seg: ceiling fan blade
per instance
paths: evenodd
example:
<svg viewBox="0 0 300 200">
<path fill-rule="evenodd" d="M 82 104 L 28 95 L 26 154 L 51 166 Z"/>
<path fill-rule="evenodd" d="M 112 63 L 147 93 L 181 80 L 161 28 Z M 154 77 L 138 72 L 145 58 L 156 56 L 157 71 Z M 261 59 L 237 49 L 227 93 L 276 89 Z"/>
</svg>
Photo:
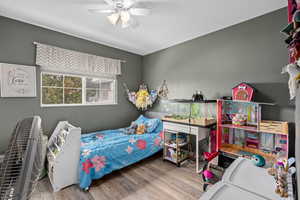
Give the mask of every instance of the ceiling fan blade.
<svg viewBox="0 0 300 200">
<path fill-rule="evenodd" d="M 92 13 L 107 13 L 108 14 L 115 13 L 115 10 L 113 9 L 108 9 L 104 10 L 100 9 L 90 9 L 88 10 Z"/>
<path fill-rule="evenodd" d="M 122 21 L 121 27 L 125 29 L 126 28 L 130 28 L 134 29 L 138 27 L 139 25 L 139 23 L 133 18 L 129 18 L 131 19 L 127 22 Z"/>
<path fill-rule="evenodd" d="M 120 18 L 120 14 L 118 13 L 114 13 L 108 16 L 107 17 L 107 18 L 110 22 L 111 24 L 115 25 L 119 22 Z"/>
<path fill-rule="evenodd" d="M 131 18 L 130 13 L 127 11 L 121 11 L 120 14 L 121 21 L 125 23 L 129 22 L 129 21 Z"/>
<path fill-rule="evenodd" d="M 137 2 L 135 0 L 124 0 L 123 3 L 124 7 L 126 8 L 130 8 Z"/>
<path fill-rule="evenodd" d="M 149 9 L 139 8 L 132 8 L 129 10 L 132 15 L 142 16 L 146 16 L 150 14 L 150 10 Z"/>
<path fill-rule="evenodd" d="M 109 5 L 114 5 L 114 1 L 112 0 L 103 0 Z"/>
</svg>

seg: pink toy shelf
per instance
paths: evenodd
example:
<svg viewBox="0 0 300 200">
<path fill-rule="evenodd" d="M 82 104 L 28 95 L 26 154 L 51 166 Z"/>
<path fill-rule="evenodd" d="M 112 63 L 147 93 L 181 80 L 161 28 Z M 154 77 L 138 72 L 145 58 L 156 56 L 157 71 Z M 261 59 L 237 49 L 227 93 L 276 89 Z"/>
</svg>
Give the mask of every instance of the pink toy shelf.
<svg viewBox="0 0 300 200">
<path fill-rule="evenodd" d="M 260 155 L 266 158 L 266 160 L 273 160 L 279 152 L 281 152 L 288 157 L 288 122 L 261 120 L 261 114 L 262 106 L 269 105 L 267 106 L 275 105 L 270 103 L 263 103 L 250 101 L 253 96 L 254 89 L 244 82 L 233 88 L 233 100 L 225 100 L 221 99 L 217 100 L 217 151 L 232 155 L 233 157 L 246 156 L 250 156 L 254 154 Z M 236 123 L 237 118 L 241 120 L 244 123 Z M 246 100 L 241 100 L 243 98 Z"/>
</svg>

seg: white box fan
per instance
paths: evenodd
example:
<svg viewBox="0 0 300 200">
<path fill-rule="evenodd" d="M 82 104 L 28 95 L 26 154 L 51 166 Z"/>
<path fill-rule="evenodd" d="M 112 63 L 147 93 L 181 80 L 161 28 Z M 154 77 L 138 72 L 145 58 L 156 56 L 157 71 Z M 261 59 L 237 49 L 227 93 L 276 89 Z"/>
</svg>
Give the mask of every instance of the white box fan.
<svg viewBox="0 0 300 200">
<path fill-rule="evenodd" d="M 43 167 L 43 161 L 42 146 L 41 139 L 42 141 L 41 119 L 38 115 L 33 117 L 24 119 L 17 123 L 13 133 L 7 150 L 5 154 L 3 162 L 0 167 L 0 200 L 25 200 L 29 199 L 38 180 L 40 172 Z"/>
</svg>

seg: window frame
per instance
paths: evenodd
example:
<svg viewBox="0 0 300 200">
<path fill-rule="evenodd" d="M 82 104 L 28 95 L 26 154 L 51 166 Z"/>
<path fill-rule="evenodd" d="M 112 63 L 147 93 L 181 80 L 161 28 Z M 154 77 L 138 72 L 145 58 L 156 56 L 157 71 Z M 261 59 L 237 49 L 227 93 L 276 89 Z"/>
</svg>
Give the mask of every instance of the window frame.
<svg viewBox="0 0 300 200">
<path fill-rule="evenodd" d="M 82 75 L 64 73 L 54 72 L 42 71 L 40 74 L 40 106 L 43 107 L 68 107 L 87 106 L 92 106 L 111 105 L 117 105 L 118 103 L 118 93 L 117 91 L 118 87 L 118 83 L 116 78 L 114 77 L 102 77 L 98 76 Z M 55 75 L 60 76 L 66 76 L 77 77 L 81 78 L 82 82 L 82 89 L 81 87 L 82 95 L 82 103 L 78 104 L 43 104 L 43 74 Z M 94 78 L 102 80 L 107 80 L 112 81 L 114 82 L 113 87 L 113 93 L 112 91 L 113 97 L 113 101 L 108 103 L 87 103 L 86 100 L 86 79 L 89 78 Z M 64 85 L 64 81 L 62 87 L 60 87 L 64 90 L 65 89 Z M 51 88 L 51 86 L 44 86 L 47 87 Z M 64 92 L 63 94 L 63 100 L 64 98 Z"/>
</svg>

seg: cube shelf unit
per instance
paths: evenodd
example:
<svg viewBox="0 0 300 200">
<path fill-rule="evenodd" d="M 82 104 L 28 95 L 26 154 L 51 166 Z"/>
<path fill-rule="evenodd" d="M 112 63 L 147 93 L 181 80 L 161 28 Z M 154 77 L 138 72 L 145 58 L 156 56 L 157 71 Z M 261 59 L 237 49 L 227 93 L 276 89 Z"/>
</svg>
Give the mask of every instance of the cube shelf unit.
<svg viewBox="0 0 300 200">
<path fill-rule="evenodd" d="M 241 156 L 249 156 L 256 154 L 263 156 L 267 161 L 271 161 L 275 159 L 278 152 L 282 152 L 285 157 L 288 157 L 288 122 L 276 121 L 271 121 L 261 120 L 261 111 L 263 105 L 271 106 L 275 104 L 270 103 L 266 103 L 231 100 L 220 100 L 217 101 L 217 150 L 226 155 L 234 158 Z M 236 125 L 232 124 L 232 119 L 237 113 L 244 116 L 246 120 L 245 125 Z"/>
<path fill-rule="evenodd" d="M 178 167 L 182 164 L 181 163 L 188 159 L 191 146 L 190 139 L 189 135 L 185 133 L 174 132 L 170 131 L 164 131 L 164 144 L 163 159 L 171 162 L 176 164 Z"/>
</svg>

